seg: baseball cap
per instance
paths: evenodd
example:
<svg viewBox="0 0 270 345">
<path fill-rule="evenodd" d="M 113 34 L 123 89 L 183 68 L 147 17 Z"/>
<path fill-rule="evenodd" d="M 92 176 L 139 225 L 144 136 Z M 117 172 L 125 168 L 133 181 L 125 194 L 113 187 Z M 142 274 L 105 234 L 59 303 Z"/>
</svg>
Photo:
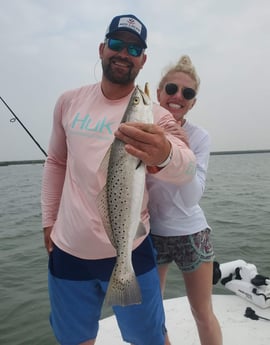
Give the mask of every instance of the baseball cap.
<svg viewBox="0 0 270 345">
<path fill-rule="evenodd" d="M 132 33 L 136 35 L 140 39 L 142 43 L 144 48 L 148 48 L 146 43 L 147 39 L 147 30 L 144 24 L 135 16 L 131 14 L 126 14 L 128 15 L 120 15 L 113 18 L 111 22 L 106 31 L 105 37 L 107 38 L 111 37 L 113 33 L 120 31 L 127 31 Z"/>
</svg>

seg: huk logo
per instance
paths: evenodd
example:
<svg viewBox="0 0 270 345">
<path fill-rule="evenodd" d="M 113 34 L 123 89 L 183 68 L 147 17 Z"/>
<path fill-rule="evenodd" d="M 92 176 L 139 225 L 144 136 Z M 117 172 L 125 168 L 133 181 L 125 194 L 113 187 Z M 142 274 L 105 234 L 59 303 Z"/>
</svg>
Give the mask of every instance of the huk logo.
<svg viewBox="0 0 270 345">
<path fill-rule="evenodd" d="M 89 114 L 84 115 L 86 116 L 81 116 L 80 113 L 77 113 L 74 118 L 71 124 L 71 132 L 78 135 L 87 136 L 92 136 L 93 134 L 97 135 L 102 135 L 102 137 L 110 136 L 114 133 L 111 127 L 113 123 L 114 122 L 108 122 L 106 118 L 106 117 L 99 119 L 95 121 L 91 118 Z"/>
</svg>

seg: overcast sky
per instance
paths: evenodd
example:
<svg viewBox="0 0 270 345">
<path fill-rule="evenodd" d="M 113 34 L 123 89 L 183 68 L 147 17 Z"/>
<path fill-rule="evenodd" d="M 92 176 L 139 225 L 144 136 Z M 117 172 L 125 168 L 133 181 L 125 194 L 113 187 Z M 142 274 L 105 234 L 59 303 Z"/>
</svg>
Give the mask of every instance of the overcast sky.
<svg viewBox="0 0 270 345">
<path fill-rule="evenodd" d="M 43 148 L 47 150 L 52 124 L 52 114 L 56 100 L 63 91 L 100 80 L 101 72 L 98 50 L 99 43 L 103 40 L 106 28 L 114 15 L 131 13 L 137 15 L 148 27 L 148 38 L 147 61 L 137 80 L 138 85 L 143 85 L 146 81 L 150 83 L 152 98 L 156 99 L 155 90 L 161 75 L 162 69 L 170 63 L 176 62 L 181 55 L 187 54 L 191 57 L 201 79 L 201 86 L 196 105 L 188 115 L 191 121 L 200 125 L 207 129 L 212 139 L 212 151 L 235 150 L 270 149 L 270 113 L 269 109 L 270 91 L 270 0 L 228 0 L 224 1 L 210 0 L 106 0 L 0 0 L 0 37 L 1 41 L 0 64 L 0 96 L 5 100 Z M 45 157 L 18 122 L 9 122 L 12 116 L 4 104 L 0 102 L 1 125 L 0 130 L 0 161 L 9 160 L 42 159 Z"/>
</svg>

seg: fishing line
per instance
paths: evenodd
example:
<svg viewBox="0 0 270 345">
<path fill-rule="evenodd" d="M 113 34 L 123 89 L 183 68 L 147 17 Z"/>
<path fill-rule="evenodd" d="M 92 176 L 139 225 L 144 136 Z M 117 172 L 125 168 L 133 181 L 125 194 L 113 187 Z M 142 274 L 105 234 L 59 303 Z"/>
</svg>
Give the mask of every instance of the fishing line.
<svg viewBox="0 0 270 345">
<path fill-rule="evenodd" d="M 39 148 L 46 157 L 47 157 L 47 153 L 45 151 L 40 145 L 30 132 L 21 121 L 18 117 L 9 106 L 0 95 L 0 98 L 1 100 L 8 109 L 12 114 L 13 116 L 10 120 L 11 123 L 18 121 L 19 123 L 31 138 Z"/>
</svg>

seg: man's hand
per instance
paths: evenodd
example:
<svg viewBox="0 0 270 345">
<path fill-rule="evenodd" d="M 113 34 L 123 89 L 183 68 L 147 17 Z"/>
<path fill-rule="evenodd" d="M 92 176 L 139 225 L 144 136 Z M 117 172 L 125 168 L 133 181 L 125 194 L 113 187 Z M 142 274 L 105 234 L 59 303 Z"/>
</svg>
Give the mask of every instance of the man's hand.
<svg viewBox="0 0 270 345">
<path fill-rule="evenodd" d="M 51 227 L 47 227 L 43 229 L 44 233 L 44 243 L 48 253 L 49 255 L 51 251 L 52 253 L 53 247 L 53 243 L 50 236 L 52 229 L 52 225 Z"/>
<path fill-rule="evenodd" d="M 121 140 L 126 144 L 125 148 L 128 153 L 134 156 L 143 161 L 146 165 L 151 166 L 155 166 L 160 164 L 166 160 L 170 153 L 171 145 L 167 138 L 166 138 L 164 130 L 159 126 L 154 124 L 136 123 L 132 123 L 130 122 L 121 124 L 115 134 L 116 137 Z"/>
</svg>

